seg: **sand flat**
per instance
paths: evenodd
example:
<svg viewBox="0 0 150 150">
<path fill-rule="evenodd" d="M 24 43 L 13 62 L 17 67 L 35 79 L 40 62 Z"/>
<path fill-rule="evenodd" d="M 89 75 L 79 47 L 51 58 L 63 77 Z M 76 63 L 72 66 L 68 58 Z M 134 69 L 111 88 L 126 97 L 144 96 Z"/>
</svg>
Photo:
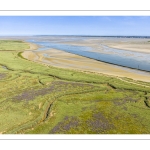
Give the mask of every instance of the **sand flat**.
<svg viewBox="0 0 150 150">
<path fill-rule="evenodd" d="M 96 38 L 92 39 L 87 39 L 82 41 L 74 42 L 76 41 L 66 42 L 62 42 L 66 44 L 67 44 L 83 46 L 87 46 L 91 47 L 93 52 L 103 52 L 103 48 L 101 48 L 100 44 L 108 46 L 112 48 L 114 48 L 131 51 L 138 52 L 146 53 L 150 53 L 150 39 L 131 38 Z"/>
<path fill-rule="evenodd" d="M 145 73 L 141 71 L 136 71 L 132 69 L 127 69 L 123 67 L 119 67 L 115 65 L 110 64 L 98 61 L 84 57 L 69 53 L 59 50 L 53 49 L 49 49 L 51 50 L 39 51 L 24 51 L 22 55 L 26 58 L 32 61 L 43 63 L 47 65 L 48 65 L 61 68 L 73 69 L 81 71 L 87 71 L 97 73 L 102 73 L 108 75 L 116 76 L 121 77 L 126 77 L 131 78 L 135 80 L 137 80 L 149 82 L 150 80 L 150 75 L 149 73 Z M 44 56 L 46 53 L 46 57 Z"/>
<path fill-rule="evenodd" d="M 146 53 L 150 53 L 150 42 L 139 42 L 131 43 L 127 43 L 123 42 L 125 43 L 121 42 L 123 43 L 111 43 L 107 44 L 107 46 L 114 48 L 126 50 L 130 51 L 139 52 Z"/>
<path fill-rule="evenodd" d="M 65 68 L 78 70 L 83 71 L 88 71 L 97 73 L 101 73 L 114 76 L 125 77 L 131 78 L 135 80 L 139 80 L 143 81 L 150 82 L 150 73 L 145 72 L 132 69 L 127 69 L 127 68 L 114 65 L 98 61 L 88 58 L 69 53 L 59 50 L 53 49 L 49 49 L 51 50 L 37 51 L 25 51 L 23 54 L 24 57 L 30 60 L 38 62 L 57 67 L 61 68 Z M 150 39 L 130 38 L 87 38 L 87 39 L 75 41 L 66 41 L 58 42 L 64 44 L 69 44 L 79 46 L 88 46 L 92 48 L 92 51 L 97 52 L 104 53 L 104 49 L 99 45 L 105 45 L 114 48 L 126 50 L 135 52 L 150 53 Z M 52 38 L 52 42 L 59 39 Z M 51 38 L 47 39 L 47 40 L 51 42 Z M 59 40 L 61 41 L 61 37 Z"/>
</svg>

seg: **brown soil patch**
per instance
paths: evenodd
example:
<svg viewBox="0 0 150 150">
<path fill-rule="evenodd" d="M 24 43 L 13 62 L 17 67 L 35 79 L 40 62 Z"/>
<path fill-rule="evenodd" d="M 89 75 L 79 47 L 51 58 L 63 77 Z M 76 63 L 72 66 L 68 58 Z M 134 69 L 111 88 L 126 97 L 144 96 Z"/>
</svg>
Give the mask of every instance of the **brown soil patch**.
<svg viewBox="0 0 150 150">
<path fill-rule="evenodd" d="M 5 78 L 6 76 L 6 74 L 2 73 L 0 73 L 0 80 Z"/>
</svg>

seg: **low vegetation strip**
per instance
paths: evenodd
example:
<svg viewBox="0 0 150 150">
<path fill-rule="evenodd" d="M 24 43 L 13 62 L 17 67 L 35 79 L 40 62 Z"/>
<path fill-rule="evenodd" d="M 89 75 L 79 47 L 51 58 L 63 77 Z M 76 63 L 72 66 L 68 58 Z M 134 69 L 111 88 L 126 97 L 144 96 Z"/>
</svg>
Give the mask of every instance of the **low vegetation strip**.
<svg viewBox="0 0 150 150">
<path fill-rule="evenodd" d="M 29 45 L 28 44 L 23 42 L 24 41 L 12 40 L 0 40 L 0 50 L 5 51 L 11 51 L 24 50 L 29 48 Z"/>
<path fill-rule="evenodd" d="M 140 83 L 128 81 L 118 77 L 117 78 L 125 82 L 137 85 L 146 87 L 150 88 L 150 86 L 149 86 L 144 83 Z"/>
</svg>

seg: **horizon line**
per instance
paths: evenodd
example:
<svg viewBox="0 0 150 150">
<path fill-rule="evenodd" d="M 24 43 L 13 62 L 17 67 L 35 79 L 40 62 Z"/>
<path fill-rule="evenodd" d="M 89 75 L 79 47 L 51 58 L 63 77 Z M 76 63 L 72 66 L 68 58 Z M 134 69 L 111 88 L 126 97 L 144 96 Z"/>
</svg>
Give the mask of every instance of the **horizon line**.
<svg viewBox="0 0 150 150">
<path fill-rule="evenodd" d="M 0 35 L 1 36 L 74 36 L 89 37 L 150 37 L 150 35 L 77 35 L 73 34 L 71 35 L 67 35 L 63 34 L 65 35 L 61 34 L 62 35 L 54 34 L 31 34 L 33 35 L 24 34 L 12 35 L 14 34 L 10 35 Z"/>
</svg>

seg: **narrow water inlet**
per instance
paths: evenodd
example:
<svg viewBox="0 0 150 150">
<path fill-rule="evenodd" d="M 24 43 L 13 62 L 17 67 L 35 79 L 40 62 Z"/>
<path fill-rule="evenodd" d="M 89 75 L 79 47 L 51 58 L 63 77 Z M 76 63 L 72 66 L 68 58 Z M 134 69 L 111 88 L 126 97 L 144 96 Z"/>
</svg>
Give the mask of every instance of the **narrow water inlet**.
<svg viewBox="0 0 150 150">
<path fill-rule="evenodd" d="M 116 65 L 130 68 L 139 70 L 144 71 L 150 72 L 150 54 L 146 54 L 142 53 L 129 51 L 125 50 L 112 48 L 101 44 L 99 45 L 102 46 L 104 50 L 104 54 L 103 52 L 96 52 L 92 51 L 92 47 L 88 46 L 77 46 L 66 44 L 61 44 L 57 42 L 55 43 L 50 42 L 46 41 L 38 41 L 28 40 L 28 42 L 31 42 L 36 44 L 42 46 L 42 50 L 41 48 L 37 49 L 38 51 L 49 50 L 52 48 L 57 49 L 74 54 L 100 61 Z M 47 57 L 46 53 L 45 55 L 44 53 L 44 57 Z M 128 54 L 130 55 L 127 55 Z"/>
</svg>

